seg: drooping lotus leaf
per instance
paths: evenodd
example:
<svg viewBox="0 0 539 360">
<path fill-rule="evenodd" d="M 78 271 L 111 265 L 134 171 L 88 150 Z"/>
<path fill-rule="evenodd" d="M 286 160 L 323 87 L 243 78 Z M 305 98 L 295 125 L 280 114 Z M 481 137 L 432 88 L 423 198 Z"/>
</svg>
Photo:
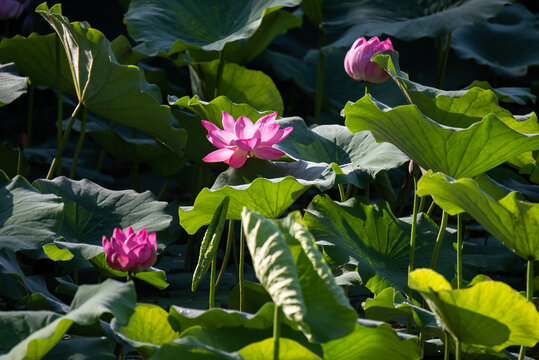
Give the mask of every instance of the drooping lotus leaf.
<svg viewBox="0 0 539 360">
<path fill-rule="evenodd" d="M 465 344 L 492 348 L 496 352 L 512 345 L 523 345 L 532 348 L 539 340 L 539 313 L 534 305 L 505 283 L 496 281 L 481 281 L 470 287 L 454 291 L 443 276 L 430 269 L 418 269 L 410 273 L 409 286 L 420 293 L 426 301 L 446 330 Z"/>
<path fill-rule="evenodd" d="M 338 33 L 340 38 L 332 45 L 339 46 L 349 46 L 358 38 L 362 36 L 372 36 L 384 34 L 404 40 L 413 40 L 425 37 L 440 37 L 452 32 L 463 26 L 477 24 L 496 15 L 509 0 L 473 0 L 465 1 L 453 0 L 447 1 L 431 0 L 419 2 L 415 0 L 374 0 L 356 0 L 345 2 L 331 1 L 323 3 L 324 21 L 324 28 L 331 33 Z"/>
<path fill-rule="evenodd" d="M 64 91 L 78 98 L 90 111 L 110 120 L 136 128 L 151 135 L 181 155 L 186 141 L 186 134 L 184 130 L 172 127 L 172 116 L 168 107 L 160 104 L 160 99 L 155 98 L 156 88 L 145 81 L 142 72 L 134 66 L 124 66 L 117 63 L 110 48 L 110 44 L 103 34 L 97 30 L 90 28 L 88 24 L 75 22 L 71 24 L 61 14 L 61 9 L 58 4 L 50 9 L 43 3 L 36 9 L 51 25 L 60 36 L 67 58 L 62 50 L 62 62 L 61 85 Z M 55 35 L 39 36 L 34 34 L 27 39 L 16 37 L 12 39 L 3 39 L 0 48 L 0 61 L 15 61 L 20 73 L 29 76 L 35 85 L 45 85 L 53 88 L 57 88 L 56 75 Z"/>
<path fill-rule="evenodd" d="M 146 304 L 138 304 L 133 315 L 129 318 L 129 322 L 123 326 L 118 323 L 115 317 L 111 322 L 111 327 L 115 332 L 121 338 L 136 349 L 138 353 L 146 359 L 153 355 L 162 345 L 179 337 L 179 333 L 173 330 L 167 319 L 168 313 L 160 307 L 156 305 Z"/>
<path fill-rule="evenodd" d="M 538 15 L 528 10 L 523 4 L 514 4 L 504 8 L 496 17 L 480 25 L 463 27 L 455 31 L 452 38 L 451 45 L 458 57 L 465 59 L 474 59 L 477 63 L 489 66 L 495 74 L 505 77 L 520 77 L 526 75 L 529 67 L 539 65 L 539 45 L 536 40 L 539 35 L 539 30 L 537 26 Z M 495 46 L 496 51 L 492 51 Z"/>
<path fill-rule="evenodd" d="M 271 218 L 277 218 L 291 205 L 308 189 L 310 185 L 305 185 L 300 182 L 291 176 L 278 179 L 272 179 L 258 178 L 248 184 L 233 186 L 224 186 L 218 189 L 212 189 L 204 188 L 197 196 L 193 206 L 181 206 L 179 209 L 180 224 L 188 233 L 193 234 L 202 226 L 209 224 L 220 202 L 226 197 L 230 197 L 230 202 L 226 216 L 226 219 L 240 220 L 243 207 L 246 206 L 259 212 L 264 216 Z"/>
<path fill-rule="evenodd" d="M 294 360 L 298 359 L 311 360 L 320 360 L 322 359 L 295 341 L 282 336 L 279 340 L 279 351 L 278 358 L 282 360 Z M 274 359 L 274 338 L 270 338 L 250 344 L 238 351 L 244 358 L 252 360 L 265 360 Z"/>
<path fill-rule="evenodd" d="M 417 340 L 413 339 L 401 340 L 389 324 L 371 321 L 372 326 L 365 326 L 358 323 L 352 333 L 344 337 L 322 344 L 324 359 L 329 360 L 380 359 L 391 359 L 414 360 L 421 358 L 421 352 L 417 344 Z M 367 321 L 362 322 L 367 324 Z"/>
<path fill-rule="evenodd" d="M 107 280 L 99 285 L 81 285 L 72 301 L 70 310 L 67 314 L 62 316 L 49 312 L 41 312 L 37 313 L 20 311 L 0 313 L 0 331 L 5 343 L 10 344 L 10 348 L 4 349 L 0 359 L 24 359 L 31 358 L 40 359 L 51 350 L 74 323 L 85 326 L 95 323 L 104 314 L 108 313 L 114 315 L 119 323 L 126 324 L 135 307 L 136 297 L 135 288 L 132 282 L 122 283 L 111 280 Z M 22 324 L 31 324 L 31 326 L 22 326 Z"/>
<path fill-rule="evenodd" d="M 528 151 L 539 150 L 539 135 L 528 135 L 520 133 L 510 128 L 494 114 L 487 115 L 480 121 L 465 129 L 455 128 L 441 125 L 422 114 L 415 105 L 408 105 L 390 108 L 367 95 L 354 104 L 348 103 L 344 110 L 347 127 L 353 132 L 370 130 L 378 141 L 388 141 L 395 145 L 423 168 L 443 172 L 455 178 L 468 177 L 473 177 L 493 168 L 500 164 Z"/>
<path fill-rule="evenodd" d="M 37 190 L 22 177 L 16 176 L 13 180 L 0 182 L 0 224 L 0 248 L 6 248 L 16 251 L 24 249 L 38 249 L 45 243 L 54 240 L 56 233 L 59 228 L 62 221 L 62 211 L 64 207 L 59 197 L 51 194 L 42 194 Z"/>
<path fill-rule="evenodd" d="M 475 87 L 479 87 L 486 90 L 492 90 L 496 95 L 501 102 L 511 103 L 512 102 L 516 103 L 520 105 L 524 105 L 529 102 L 535 103 L 537 98 L 536 96 L 532 94 L 529 88 L 515 87 L 503 87 L 493 88 L 488 82 L 484 81 L 474 80 L 470 85 L 465 88 L 466 89 Z"/>
<path fill-rule="evenodd" d="M 0 64 L 0 107 L 10 103 L 19 97 L 26 92 L 27 86 L 29 81 L 27 77 L 24 77 L 17 74 L 15 64 L 13 63 L 9 63 L 7 64 Z"/>
<path fill-rule="evenodd" d="M 513 192 L 497 201 L 485 193 L 474 180 L 468 178 L 456 180 L 442 173 L 433 173 L 429 171 L 418 182 L 418 196 L 432 195 L 436 203 L 450 214 L 467 213 L 472 217 L 497 239 L 510 249 L 525 259 L 539 259 L 539 221 L 539 204 L 523 201 L 516 198 L 517 193 Z"/>
<path fill-rule="evenodd" d="M 395 217 L 391 212 L 387 203 L 381 202 L 374 205 L 363 203 L 358 198 L 353 198 L 343 203 L 335 202 L 327 195 L 322 194 L 315 197 L 307 209 L 304 218 L 306 224 L 319 244 L 323 246 L 325 254 L 330 258 L 333 265 L 338 266 L 349 264 L 357 266 L 357 270 L 365 286 L 375 293 L 380 293 L 383 289 L 392 286 L 403 292 L 407 292 L 407 272 L 408 268 L 411 224 Z M 418 218 L 415 251 L 415 267 L 428 266 L 431 259 L 438 230 L 436 225 L 422 215 Z M 445 273 L 452 273 L 454 258 L 454 254 L 450 244 L 454 234 L 446 233 L 444 240 L 445 248 L 441 252 L 437 267 Z"/>
<path fill-rule="evenodd" d="M 205 50 L 222 50 L 227 43 L 251 37 L 260 25 L 264 17 L 284 6 L 299 6 L 300 0 L 273 0 L 262 2 L 250 0 L 234 1 L 235 0 L 221 1 L 214 0 L 196 1 L 191 0 L 187 1 L 169 0 L 162 1 L 148 0 L 132 0 L 125 18 L 129 34 L 137 41 L 144 43 L 145 52 L 149 55 L 155 55 L 161 52 L 170 54 L 193 47 Z"/>
<path fill-rule="evenodd" d="M 311 342 L 322 343 L 342 337 L 352 332 L 358 314 L 351 307 L 342 289 L 337 284 L 320 252 L 317 248 L 313 237 L 304 225 L 298 211 L 281 220 L 273 220 L 265 218 L 258 213 L 244 208 L 242 215 L 242 222 L 246 240 L 253 262 L 254 269 L 258 279 L 271 296 L 275 304 L 281 308 L 284 315 L 298 327 Z"/>
</svg>

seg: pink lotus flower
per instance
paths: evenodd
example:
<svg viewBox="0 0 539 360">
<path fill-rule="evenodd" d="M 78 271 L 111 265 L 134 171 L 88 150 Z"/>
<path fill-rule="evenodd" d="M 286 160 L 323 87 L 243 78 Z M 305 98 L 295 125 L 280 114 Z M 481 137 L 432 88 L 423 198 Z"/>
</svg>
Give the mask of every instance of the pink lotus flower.
<svg viewBox="0 0 539 360">
<path fill-rule="evenodd" d="M 224 162 L 232 167 L 237 168 L 241 167 L 246 161 L 248 157 L 255 157 L 261 159 L 275 160 L 286 154 L 283 151 L 273 148 L 274 145 L 286 138 L 293 129 L 293 127 L 288 127 L 284 129 L 280 129 L 278 123 L 275 123 L 277 112 L 265 116 L 259 119 L 254 125 L 248 117 L 240 116 L 235 122 L 234 117 L 222 110 L 222 122 L 224 130 L 221 129 L 214 124 L 206 120 L 202 120 L 202 124 L 208 131 L 207 139 L 215 146 L 220 149 L 212 152 L 202 159 L 206 162 Z"/>
<path fill-rule="evenodd" d="M 388 50 L 393 50 L 393 46 L 389 38 L 382 42 L 375 36 L 367 41 L 364 37 L 357 39 L 345 56 L 344 67 L 349 76 L 358 81 L 364 80 L 373 83 L 380 83 L 386 81 L 390 76 L 384 69 L 370 59 L 378 52 Z"/>
<path fill-rule="evenodd" d="M 8 20 L 14 18 L 18 18 L 23 11 L 28 5 L 30 2 L 30 0 L 27 0 L 23 3 L 16 0 L 0 0 L 0 20 Z"/>
<path fill-rule="evenodd" d="M 107 263 L 111 268 L 122 271 L 127 271 L 133 273 L 139 272 L 154 265 L 156 261 L 156 254 L 157 246 L 155 233 L 148 235 L 146 227 L 135 233 L 130 226 L 125 233 L 119 228 L 115 228 L 110 242 L 103 235 L 102 243 Z"/>
</svg>

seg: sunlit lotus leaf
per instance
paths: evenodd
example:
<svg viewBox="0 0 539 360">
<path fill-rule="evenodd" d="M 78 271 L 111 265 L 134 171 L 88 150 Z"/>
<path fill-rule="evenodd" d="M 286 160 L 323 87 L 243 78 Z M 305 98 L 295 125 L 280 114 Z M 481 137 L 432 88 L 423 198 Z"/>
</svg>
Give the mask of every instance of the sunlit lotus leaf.
<svg viewBox="0 0 539 360">
<path fill-rule="evenodd" d="M 14 63 L 10 63 L 8 64 L 0 64 L 0 107 L 10 103 L 19 97 L 26 92 L 27 87 L 28 83 L 28 78 L 21 76 L 17 74 L 16 68 Z"/>
<path fill-rule="evenodd" d="M 395 217 L 385 202 L 380 202 L 374 205 L 370 205 L 362 202 L 357 198 L 353 198 L 343 203 L 333 201 L 329 196 L 323 194 L 315 197 L 307 209 L 304 218 L 307 226 L 314 236 L 318 244 L 324 246 L 324 251 L 334 266 L 342 266 L 349 264 L 356 267 L 364 285 L 374 293 L 378 293 L 388 287 L 392 286 L 403 292 L 407 292 L 407 272 L 409 260 L 409 253 L 411 224 Z M 431 259 L 438 230 L 436 225 L 421 215 L 418 220 L 415 250 L 415 267 L 428 266 Z M 441 252 L 437 267 L 445 273 L 451 274 L 453 270 L 454 254 L 450 244 L 454 234 L 446 233 L 444 240 L 445 248 Z"/>
<path fill-rule="evenodd" d="M 0 181 L 0 223 L 0 248 L 8 248 L 14 251 L 25 249 L 37 249 L 47 242 L 53 241 L 62 221 L 62 211 L 64 207 L 60 198 L 52 194 L 42 194 L 37 190 L 22 177 L 17 176 L 10 181 L 4 177 Z M 2 171 L 1 175 L 5 175 Z"/>
<path fill-rule="evenodd" d="M 125 325 L 119 325 L 115 318 L 111 322 L 111 327 L 117 334 L 121 338 L 136 349 L 138 353 L 146 359 L 155 353 L 162 345 L 179 337 L 179 333 L 172 329 L 167 319 L 168 313 L 160 307 L 156 305 L 146 304 L 138 304 L 133 315 L 129 318 L 129 322 Z"/>
<path fill-rule="evenodd" d="M 108 313 L 116 317 L 119 323 L 124 324 L 128 322 L 130 315 L 134 312 L 136 297 L 135 288 L 132 282 L 122 283 L 110 280 L 97 285 L 81 285 L 72 301 L 70 311 L 62 316 L 49 312 L 41 312 L 36 315 L 32 312 L 17 311 L 0 313 L 0 331 L 3 339 L 2 344 L 8 344 L 9 348 L 4 349 L 0 359 L 40 359 L 52 349 L 74 323 L 83 326 L 94 324 L 103 315 Z M 32 324 L 29 326 L 20 326 L 23 324 Z"/>
<path fill-rule="evenodd" d="M 351 307 L 343 291 L 337 284 L 320 252 L 317 248 L 313 237 L 304 225 L 298 211 L 281 220 L 268 219 L 253 211 L 244 208 L 242 215 L 242 222 L 246 240 L 253 262 L 254 269 L 258 279 L 271 296 L 275 304 L 279 306 L 288 320 L 296 324 L 310 341 L 318 343 L 325 342 L 345 336 L 353 330 L 358 315 Z"/>
<path fill-rule="evenodd" d="M 331 360 L 379 359 L 390 359 L 415 360 L 421 358 L 421 353 L 416 339 L 401 340 L 391 326 L 385 323 L 371 321 L 368 327 L 361 324 L 356 324 L 355 329 L 352 333 L 344 337 L 322 344 L 324 359 Z M 366 324 L 370 321 L 361 321 Z"/>
<path fill-rule="evenodd" d="M 430 269 L 418 269 L 410 273 L 409 286 L 420 293 L 426 301 L 446 330 L 465 344 L 492 348 L 496 352 L 512 345 L 523 345 L 532 348 L 539 340 L 539 313 L 533 304 L 505 283 L 494 281 L 481 281 L 468 288 L 453 290 L 450 285 L 441 275 Z"/>
<path fill-rule="evenodd" d="M 418 181 L 418 196 L 432 195 L 439 206 L 452 215 L 465 212 L 472 217 L 497 239 L 510 249 L 525 259 L 539 259 L 539 210 L 539 204 L 524 201 L 517 199 L 517 193 L 513 192 L 499 200 L 495 200 L 484 192 L 474 180 L 467 178 L 456 180 L 442 173 L 433 173 L 429 171 Z"/>
<path fill-rule="evenodd" d="M 298 359 L 311 360 L 318 360 L 322 359 L 295 341 L 284 337 L 279 339 L 279 359 L 286 360 L 294 360 Z M 252 360 L 270 360 L 274 359 L 274 338 L 270 338 L 250 344 L 238 351 L 244 358 Z"/>
<path fill-rule="evenodd" d="M 344 110 L 347 127 L 353 132 L 370 130 L 378 141 L 386 141 L 394 144 L 423 168 L 443 172 L 455 178 L 468 177 L 473 177 L 493 168 L 500 164 L 528 151 L 539 150 L 539 135 L 526 135 L 513 130 L 494 114 L 487 115 L 480 121 L 465 129 L 443 126 L 422 114 L 415 105 L 408 105 L 390 108 L 367 95 L 354 104 L 348 103 Z"/>
<path fill-rule="evenodd" d="M 455 31 L 452 38 L 451 45 L 458 57 L 465 59 L 474 59 L 477 63 L 489 66 L 495 74 L 505 77 L 520 77 L 526 75 L 529 67 L 539 65 L 539 45 L 536 40 L 539 35 L 539 30 L 537 26 L 538 16 L 521 4 L 514 4 L 504 8 L 496 17 L 480 25 L 463 27 Z M 497 51 L 492 51 L 494 45 Z"/>
<path fill-rule="evenodd" d="M 448 1 L 432 0 L 420 2 L 413 0 L 356 0 L 347 2 L 329 1 L 323 4 L 324 24 L 324 29 L 333 34 L 338 34 L 339 38 L 333 45 L 337 46 L 350 46 L 358 38 L 362 36 L 372 36 L 384 34 L 404 40 L 413 40 L 425 37 L 436 37 L 443 36 L 454 31 L 462 26 L 478 24 L 496 15 L 504 5 L 510 3 L 508 0 L 474 0 L 466 1 L 452 0 Z"/>
<path fill-rule="evenodd" d="M 283 7 L 299 5 L 300 0 L 273 0 L 262 2 L 250 0 L 235 1 L 231 0 L 223 1 L 212 0 L 198 1 L 191 0 L 187 1 L 169 0 L 162 1 L 148 0 L 132 0 L 125 18 L 129 34 L 137 41 L 144 43 L 145 53 L 156 56 L 159 52 L 168 53 L 173 53 L 191 48 L 201 48 L 205 50 L 222 50 L 227 43 L 250 38 L 262 23 L 262 18 Z"/>
<path fill-rule="evenodd" d="M 237 186 L 224 186 L 218 189 L 212 189 L 204 188 L 197 196 L 193 206 L 183 206 L 179 208 L 180 225 L 189 233 L 194 233 L 202 226 L 209 224 L 220 202 L 226 197 L 230 197 L 230 202 L 227 213 L 226 219 L 240 220 L 243 207 L 246 206 L 259 212 L 264 216 L 271 218 L 277 218 L 291 205 L 308 189 L 310 185 L 304 185 L 291 176 L 274 180 L 272 179 L 259 178 L 250 183 Z"/>
</svg>

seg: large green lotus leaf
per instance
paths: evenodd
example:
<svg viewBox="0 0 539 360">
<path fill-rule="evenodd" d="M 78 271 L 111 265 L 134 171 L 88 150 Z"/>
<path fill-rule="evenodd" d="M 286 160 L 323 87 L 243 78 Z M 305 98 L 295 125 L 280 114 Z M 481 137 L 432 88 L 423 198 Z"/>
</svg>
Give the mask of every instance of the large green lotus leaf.
<svg viewBox="0 0 539 360">
<path fill-rule="evenodd" d="M 77 96 L 78 100 L 92 112 L 113 121 L 133 127 L 151 135 L 181 156 L 187 137 L 185 130 L 174 128 L 170 107 L 160 105 L 160 99 L 156 99 L 156 88 L 145 81 L 142 73 L 136 66 L 124 66 L 117 63 L 108 41 L 102 33 L 95 29 L 90 28 L 89 24 L 76 22 L 70 24 L 67 18 L 62 16 L 60 4 L 49 9 L 46 4 L 42 4 L 35 10 L 46 19 L 59 36 L 66 53 L 72 77 L 67 81 L 74 85 L 70 94 Z M 36 65 L 45 62 L 50 70 L 55 74 L 55 58 L 45 58 L 41 53 L 29 66 L 20 66 L 19 71 L 28 74 L 32 80 L 34 71 L 41 72 L 46 70 Z M 29 58 L 26 48 L 31 44 L 19 49 L 15 53 L 3 56 L 14 59 L 18 66 L 20 57 Z M 52 39 L 46 39 L 47 43 L 40 46 L 48 48 L 46 55 L 56 51 Z M 54 80 L 45 85 L 56 87 L 55 75 Z M 46 80 L 52 80 L 50 76 Z"/>
<path fill-rule="evenodd" d="M 179 333 L 172 329 L 167 319 L 169 314 L 159 306 L 148 304 L 138 304 L 133 314 L 130 318 L 128 324 L 121 326 L 114 318 L 111 322 L 111 327 L 117 334 L 121 338 L 136 349 L 138 353 L 146 359 L 153 355 L 162 345 L 179 337 Z"/>
<path fill-rule="evenodd" d="M 417 340 L 413 338 L 405 340 L 401 340 L 391 326 L 385 323 L 372 322 L 372 326 L 364 326 L 360 324 L 355 324 L 355 330 L 350 334 L 344 337 L 322 344 L 324 359 L 331 360 L 379 359 L 412 360 L 421 359 L 421 352 L 417 344 Z"/>
<path fill-rule="evenodd" d="M 171 0 L 158 1 L 154 0 L 132 0 L 125 18 L 129 34 L 137 41 L 144 43 L 145 52 L 149 55 L 155 55 L 160 52 L 167 53 L 172 53 L 191 48 L 201 48 L 205 50 L 222 50 L 227 43 L 251 37 L 261 24 L 263 18 L 283 7 L 299 5 L 300 0 L 273 0 L 262 2 L 250 0 L 235 1 L 231 0 L 223 1 L 213 0 L 197 1 L 191 0 L 187 1 Z"/>
<path fill-rule="evenodd" d="M 226 63 L 223 68 L 222 77 L 219 89 L 219 95 L 223 95 L 229 98 L 232 102 L 249 104 L 254 108 L 260 111 L 276 111 L 281 115 L 283 112 L 284 107 L 282 98 L 273 80 L 267 75 L 261 71 L 248 69 L 240 65 L 232 63 Z M 191 83 L 194 94 L 206 99 L 213 98 L 219 61 L 215 61 L 192 64 L 190 67 Z"/>
<path fill-rule="evenodd" d="M 256 276 L 271 296 L 275 304 L 281 308 L 285 316 L 297 326 L 311 342 L 320 343 L 336 339 L 349 334 L 353 329 L 358 314 L 351 307 L 342 289 L 337 284 L 321 252 L 317 249 L 314 238 L 305 227 L 298 211 L 281 220 L 269 219 L 244 207 L 242 214 L 242 221 L 246 241 L 251 255 Z"/>
<path fill-rule="evenodd" d="M 456 180 L 442 173 L 433 173 L 429 171 L 418 182 L 418 196 L 432 195 L 436 203 L 450 214 L 454 215 L 465 211 L 497 239 L 510 249 L 525 259 L 539 259 L 539 208 L 539 204 L 524 201 L 517 199 L 517 193 L 513 192 L 497 201 L 485 193 L 474 180 L 468 178 Z"/>
<path fill-rule="evenodd" d="M 16 176 L 12 181 L 6 182 L 0 182 L 0 224 L 0 248 L 8 248 L 14 251 L 25 249 L 36 249 L 45 243 L 53 240 L 56 236 L 56 232 L 59 228 L 62 220 L 62 211 L 64 207 L 59 197 L 51 194 L 42 194 L 37 190 L 22 177 Z"/>
<path fill-rule="evenodd" d="M 539 65 L 539 45 L 536 40 L 539 36 L 539 28 L 537 27 L 538 15 L 531 12 L 522 4 L 515 4 L 504 8 L 496 17 L 480 25 L 463 27 L 455 31 L 452 38 L 451 45 L 458 57 L 465 59 L 474 59 L 477 63 L 489 66 L 495 74 L 505 77 L 520 77 L 526 75 L 528 67 Z M 495 45 L 496 50 L 492 51 Z"/>
<path fill-rule="evenodd" d="M 494 114 L 487 115 L 480 121 L 465 129 L 455 128 L 441 125 L 422 114 L 415 105 L 408 105 L 390 108 L 372 98 L 369 94 L 353 104 L 348 102 L 344 110 L 347 127 L 353 132 L 370 130 L 378 141 L 386 141 L 394 144 L 423 168 L 443 172 L 455 178 L 476 176 L 492 168 L 525 152 L 539 149 L 539 135 L 528 135 L 520 133 L 510 128 Z"/>
<path fill-rule="evenodd" d="M 532 94 L 530 88 L 514 87 L 503 87 L 493 88 L 487 81 L 474 80 L 470 85 L 465 88 L 466 89 L 475 87 L 479 87 L 486 90 L 492 90 L 496 95 L 501 102 L 510 103 L 516 103 L 520 105 L 524 105 L 529 102 L 535 103 L 537 98 L 536 96 Z"/>
<path fill-rule="evenodd" d="M 482 281 L 468 288 L 456 290 L 452 290 L 450 285 L 441 275 L 430 269 L 418 269 L 410 273 L 409 284 L 411 288 L 420 292 L 445 328 L 449 332 L 455 337 L 466 344 L 492 348 L 496 352 L 512 345 L 523 345 L 532 348 L 539 340 L 539 313 L 533 304 L 505 283 L 494 281 Z"/>
<path fill-rule="evenodd" d="M 114 315 L 119 323 L 126 324 L 134 310 L 136 298 L 135 288 L 132 282 L 123 283 L 107 280 L 99 285 L 81 285 L 78 290 L 71 304 L 71 310 L 66 314 L 62 316 L 52 313 L 40 312 L 38 317 L 29 312 L 10 312 L 0 313 L 1 330 L 4 339 L 11 339 L 10 343 L 14 345 L 3 354 L 0 359 L 40 359 L 57 344 L 73 323 L 83 326 L 94 324 L 104 314 L 108 313 Z M 19 325 L 27 323 L 27 318 L 34 328 Z"/>
<path fill-rule="evenodd" d="M 246 360 L 237 352 L 230 353 L 213 347 L 200 341 L 200 340 L 193 336 L 184 336 L 162 345 L 161 348 L 148 360 L 168 360 L 172 359 L 193 360 L 205 359 L 210 360 Z"/>
<path fill-rule="evenodd" d="M 380 202 L 374 205 L 364 203 L 357 198 L 353 198 L 343 203 L 335 202 L 327 195 L 322 194 L 315 197 L 307 209 L 304 218 L 306 224 L 319 244 L 324 246 L 325 254 L 330 258 L 333 265 L 342 266 L 348 264 L 356 266 L 365 286 L 375 293 L 379 293 L 385 288 L 392 286 L 403 292 L 407 292 L 407 274 L 409 255 L 411 224 L 395 217 L 386 202 Z M 426 266 L 430 264 L 438 229 L 436 225 L 423 216 L 418 218 L 415 251 L 415 267 Z M 437 267 L 447 273 L 452 273 L 454 258 L 454 253 L 449 244 L 454 235 L 446 232 L 445 239 L 445 247 L 441 252 Z"/>
<path fill-rule="evenodd" d="M 298 359 L 309 360 L 318 360 L 322 359 L 295 341 L 284 337 L 279 338 L 279 351 L 278 358 L 284 360 L 294 360 Z M 251 360 L 274 360 L 274 338 L 269 338 L 264 340 L 250 344 L 238 351 L 245 358 Z"/>
<path fill-rule="evenodd" d="M 140 194 L 132 190 L 115 191 L 109 190 L 87 180 L 74 181 L 64 177 L 60 177 L 53 180 L 36 180 L 33 185 L 45 194 L 53 194 L 61 197 L 64 204 L 64 216 L 62 225 L 58 232 L 66 241 L 100 246 L 103 235 L 110 239 L 115 228 L 127 229 L 130 225 L 136 231 L 146 227 L 149 233 L 168 229 L 173 218 L 165 212 L 166 202 L 155 201 L 155 196 L 148 191 Z M 158 243 L 163 243 L 162 239 L 158 238 Z"/>
<path fill-rule="evenodd" d="M 414 0 L 355 0 L 346 2 L 330 1 L 323 4 L 325 30 L 331 33 L 338 33 L 339 39 L 333 45 L 350 46 L 358 37 L 380 35 L 384 34 L 404 40 L 413 40 L 425 37 L 440 37 L 452 32 L 463 26 L 481 23 L 497 14 L 509 0 L 470 0 L 466 1 L 454 0 L 445 1 L 437 0 L 418 1 Z"/>
<path fill-rule="evenodd" d="M 90 360 L 94 359 L 107 360 L 117 360 L 114 351 L 116 343 L 104 337 L 85 337 L 81 336 L 67 339 L 63 339 L 42 359 L 45 360 L 70 359 L 83 360 Z"/>
<path fill-rule="evenodd" d="M 9 63 L 7 64 L 0 64 L 0 107 L 10 103 L 19 97 L 26 92 L 27 86 L 29 81 L 27 77 L 24 77 L 17 74 L 16 68 L 14 63 Z"/>
<path fill-rule="evenodd" d="M 227 213 L 226 219 L 240 220 L 243 207 L 246 206 L 259 212 L 264 216 L 272 218 L 277 218 L 305 192 L 309 187 L 309 185 L 304 185 L 290 175 L 286 177 L 278 179 L 272 179 L 258 178 L 248 184 L 233 186 L 224 186 L 218 189 L 212 189 L 204 188 L 197 196 L 193 206 L 183 206 L 179 208 L 179 212 L 180 224 L 188 233 L 193 234 L 202 226 L 209 224 L 220 202 L 226 197 L 230 197 L 230 202 Z"/>
</svg>

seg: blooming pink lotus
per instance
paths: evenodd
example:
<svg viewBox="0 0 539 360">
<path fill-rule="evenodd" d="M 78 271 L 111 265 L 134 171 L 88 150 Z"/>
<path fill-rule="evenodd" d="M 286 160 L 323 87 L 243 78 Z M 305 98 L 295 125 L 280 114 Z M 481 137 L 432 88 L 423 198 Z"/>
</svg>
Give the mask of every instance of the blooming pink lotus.
<svg viewBox="0 0 539 360">
<path fill-rule="evenodd" d="M 115 228 L 110 242 L 103 235 L 102 243 L 107 262 L 110 267 L 117 270 L 133 273 L 139 272 L 154 265 L 156 261 L 156 252 L 157 248 L 156 237 L 156 233 L 148 234 L 146 228 L 142 228 L 136 234 L 130 226 L 124 233 L 120 228 Z"/>
<path fill-rule="evenodd" d="M 261 118 L 255 123 L 245 116 L 240 116 L 235 122 L 234 117 L 222 110 L 222 122 L 224 130 L 209 121 L 202 120 L 203 125 L 208 131 L 207 139 L 215 146 L 220 149 L 212 152 L 202 159 L 206 162 L 224 162 L 232 167 L 237 168 L 241 167 L 246 161 L 248 157 L 255 157 L 261 159 L 275 160 L 286 154 L 282 151 L 272 147 L 288 136 L 294 127 L 288 127 L 284 129 L 280 129 L 279 123 L 275 123 L 277 112 L 265 116 Z"/>
<path fill-rule="evenodd" d="M 381 67 L 370 59 L 378 52 L 388 50 L 393 50 L 393 46 L 389 38 L 381 42 L 376 35 L 374 37 L 367 41 L 364 37 L 357 39 L 345 56 L 344 67 L 349 76 L 358 81 L 364 80 L 373 83 L 380 83 L 386 81 L 390 75 Z"/>
</svg>

